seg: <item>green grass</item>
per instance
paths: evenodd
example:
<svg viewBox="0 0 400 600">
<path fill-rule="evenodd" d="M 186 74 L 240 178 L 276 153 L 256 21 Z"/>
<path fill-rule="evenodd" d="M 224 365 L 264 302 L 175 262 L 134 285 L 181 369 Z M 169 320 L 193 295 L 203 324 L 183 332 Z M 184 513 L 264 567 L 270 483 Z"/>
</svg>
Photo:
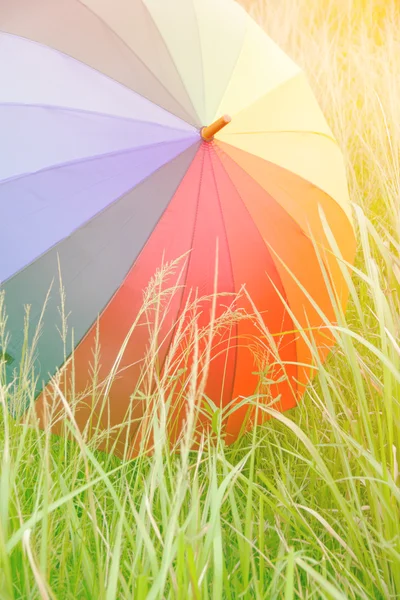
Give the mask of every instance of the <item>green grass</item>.
<svg viewBox="0 0 400 600">
<path fill-rule="evenodd" d="M 20 403 L 30 396 L 33 382 L 23 375 L 17 389 L 0 388 L 0 600 L 35 599 L 239 599 L 387 599 L 400 597 L 400 300 L 400 38 L 396 27 L 395 2 L 368 2 L 371 12 L 362 1 L 254 0 L 246 4 L 280 44 L 303 65 L 343 149 L 347 161 L 359 246 L 348 312 L 338 316 L 338 326 L 332 329 L 338 344 L 298 408 L 282 415 L 265 408 L 273 418 L 231 447 L 206 440 L 198 452 L 190 452 L 184 443 L 180 453 L 171 455 L 163 440 L 164 413 L 153 423 L 157 445 L 154 455 L 128 462 L 94 451 L 70 421 L 70 442 L 11 419 L 7 407 L 9 402 Z"/>
</svg>

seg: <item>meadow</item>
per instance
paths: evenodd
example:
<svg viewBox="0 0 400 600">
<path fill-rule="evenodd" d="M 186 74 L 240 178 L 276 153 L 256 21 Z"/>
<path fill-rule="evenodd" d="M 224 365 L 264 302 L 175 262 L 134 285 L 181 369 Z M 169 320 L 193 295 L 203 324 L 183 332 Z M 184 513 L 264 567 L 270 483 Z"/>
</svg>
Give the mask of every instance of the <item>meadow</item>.
<svg viewBox="0 0 400 600">
<path fill-rule="evenodd" d="M 73 600 L 239 599 L 332 600 L 400 598 L 400 38 L 400 6 L 397 0 L 243 0 L 243 4 L 268 33 L 303 67 L 343 151 L 346 162 L 359 250 L 350 283 L 350 300 L 346 314 L 338 313 L 338 324 L 331 328 L 337 343 L 327 363 L 319 365 L 318 374 L 298 407 L 282 415 L 266 408 L 272 418 L 231 447 L 205 439 L 198 452 L 191 452 L 185 440 L 178 454 L 170 454 L 163 437 L 164 415 L 153 426 L 157 442 L 154 455 L 126 462 L 94 450 L 70 421 L 70 441 L 62 439 L 13 419 L 7 405 L 19 403 L 33 391 L 28 371 L 15 388 L 0 385 L 0 600 L 50 599 Z"/>
</svg>

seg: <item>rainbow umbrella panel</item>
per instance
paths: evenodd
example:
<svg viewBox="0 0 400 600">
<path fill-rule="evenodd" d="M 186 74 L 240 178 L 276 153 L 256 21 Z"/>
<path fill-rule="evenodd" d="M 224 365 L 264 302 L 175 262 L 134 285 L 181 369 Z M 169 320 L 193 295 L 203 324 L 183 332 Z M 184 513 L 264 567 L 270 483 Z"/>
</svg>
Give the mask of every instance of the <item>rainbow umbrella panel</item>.
<svg viewBox="0 0 400 600">
<path fill-rule="evenodd" d="M 83 396 L 74 413 L 82 430 L 97 411 L 86 391 L 93 375 L 93 351 L 100 346 L 97 380 L 102 381 L 111 370 L 143 303 L 144 292 L 159 267 L 185 257 L 165 285 L 177 287 L 161 326 L 159 360 L 162 369 L 176 334 L 176 324 L 191 297 L 203 298 L 197 326 L 206 326 L 211 317 L 213 292 L 223 293 L 214 306 L 215 319 L 222 315 L 229 303 L 229 294 L 242 293 L 234 308 L 257 317 L 237 320 L 216 336 L 204 394 L 222 408 L 235 401 L 239 409 L 230 412 L 223 426 L 228 442 L 238 437 L 247 409 L 241 399 L 255 393 L 258 379 L 254 345 L 262 349 L 270 381 L 269 392 L 283 411 L 296 405 L 313 373 L 311 345 L 299 329 L 310 331 L 323 361 L 334 342 L 326 333 L 322 313 L 334 321 L 335 315 L 327 277 L 344 308 L 348 294 L 341 268 L 333 254 L 321 219 L 324 215 L 344 261 L 353 262 L 356 247 L 342 153 L 302 71 L 234 1 L 225 0 L 0 0 L 0 283 L 5 299 L 7 346 L 3 353 L 10 382 L 18 373 L 23 352 L 25 308 L 29 304 L 30 337 L 40 325 L 34 365 L 37 378 L 38 414 L 43 413 L 50 380 L 73 352 L 75 389 Z M 124 422 L 149 344 L 149 327 L 139 326 L 132 331 L 120 362 L 120 372 L 107 393 L 107 410 L 98 416 L 97 427 L 115 427 Z M 60 335 L 60 296 L 56 282 L 61 272 L 68 328 L 64 343 Z M 178 431 L 186 415 L 183 405 L 175 416 Z M 135 410 L 139 431 L 143 405 L 139 401 Z"/>
</svg>

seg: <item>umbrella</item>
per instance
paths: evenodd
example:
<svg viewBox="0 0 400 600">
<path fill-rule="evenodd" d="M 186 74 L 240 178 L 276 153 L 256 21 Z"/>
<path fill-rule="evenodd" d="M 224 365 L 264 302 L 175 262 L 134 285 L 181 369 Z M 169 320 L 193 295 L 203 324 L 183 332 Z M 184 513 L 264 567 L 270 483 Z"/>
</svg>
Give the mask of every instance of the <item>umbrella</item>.
<svg viewBox="0 0 400 600">
<path fill-rule="evenodd" d="M 228 0 L 125 0 L 0 0 L 0 204 L 1 208 L 0 281 L 4 293 L 8 341 L 2 352 L 10 381 L 20 369 L 23 352 L 25 307 L 29 305 L 30 337 L 40 328 L 34 359 L 38 414 L 43 418 L 50 396 L 49 381 L 59 369 L 72 373 L 70 355 L 74 362 L 75 418 L 80 427 L 119 428 L 130 409 L 137 425 L 127 431 L 118 429 L 117 452 L 139 432 L 144 402 L 132 396 L 139 380 L 150 338 L 149 312 L 141 316 L 144 294 L 160 266 L 170 265 L 167 283 L 158 285 L 168 304 L 159 329 L 158 367 L 161 373 L 170 354 L 185 353 L 184 339 L 176 343 L 179 319 L 194 297 L 198 300 L 197 326 L 200 330 L 230 312 L 233 319 L 212 338 L 204 397 L 219 407 L 233 406 L 222 425 L 228 443 L 239 437 L 248 408 L 242 400 L 256 392 L 260 370 L 268 366 L 268 397 L 280 411 L 296 406 L 314 373 L 312 353 L 315 345 L 323 362 L 334 342 L 324 329 L 324 318 L 335 320 L 331 283 L 341 306 L 346 306 L 348 293 L 343 273 L 329 242 L 323 214 L 343 260 L 352 263 L 356 251 L 343 156 L 302 71 L 235 2 Z M 119 355 L 118 374 L 109 388 L 100 413 L 89 386 L 91 380 L 104 381 Z M 175 410 L 171 437 L 179 435 L 187 407 L 182 401 Z M 67 329 L 60 329 L 60 305 L 67 320 Z M 56 292 L 58 272 L 62 278 L 62 294 Z M 53 431 L 60 434 L 63 424 L 55 422 Z M 175 269 L 170 266 L 181 257 L 185 259 Z M 239 294 L 232 306 L 229 294 Z M 193 350 L 185 364 L 193 364 Z"/>
</svg>

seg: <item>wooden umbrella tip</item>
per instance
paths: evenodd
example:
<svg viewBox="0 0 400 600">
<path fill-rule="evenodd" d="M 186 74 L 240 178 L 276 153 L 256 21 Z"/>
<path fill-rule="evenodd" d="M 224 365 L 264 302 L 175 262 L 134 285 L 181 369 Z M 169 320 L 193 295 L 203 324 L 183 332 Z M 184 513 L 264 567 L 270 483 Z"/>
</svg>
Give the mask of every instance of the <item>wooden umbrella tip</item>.
<svg viewBox="0 0 400 600">
<path fill-rule="evenodd" d="M 207 142 L 211 142 L 214 138 L 214 135 L 220 131 L 232 121 L 232 119 L 230 115 L 225 114 L 212 124 L 206 127 L 202 127 L 201 133 L 202 139 Z"/>
</svg>

